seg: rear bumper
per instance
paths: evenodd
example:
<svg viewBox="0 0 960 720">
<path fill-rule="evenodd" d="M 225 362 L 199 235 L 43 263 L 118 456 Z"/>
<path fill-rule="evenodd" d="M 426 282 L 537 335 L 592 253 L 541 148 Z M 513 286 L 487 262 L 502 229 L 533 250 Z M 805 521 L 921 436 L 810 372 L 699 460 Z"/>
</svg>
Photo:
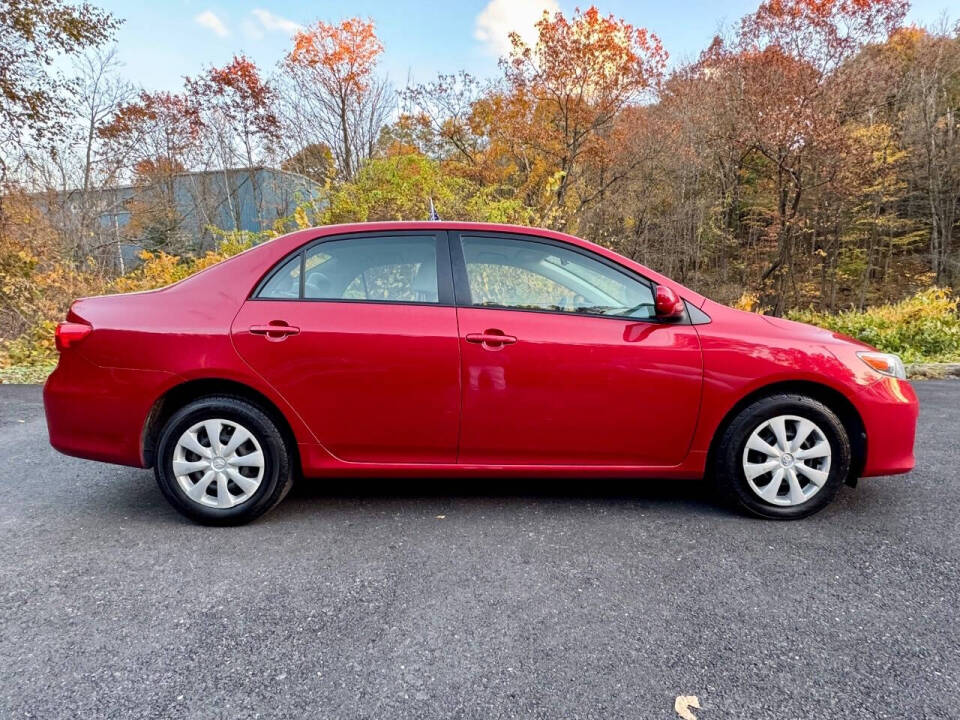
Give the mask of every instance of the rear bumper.
<svg viewBox="0 0 960 720">
<path fill-rule="evenodd" d="M 59 452 L 76 457 L 138 467 L 145 467 L 141 451 L 142 432 L 155 398 L 159 397 L 175 376 L 167 372 L 98 367 L 75 352 L 67 351 L 61 357 L 57 367 L 44 386 L 43 397 L 50 443 Z"/>
<path fill-rule="evenodd" d="M 865 465 L 861 475 L 865 477 L 906 473 L 913 469 L 915 464 L 914 444 L 919 408 L 914 390 L 908 382 L 892 378 L 885 378 L 864 388 L 858 398 L 867 438 L 867 453 Z"/>
</svg>

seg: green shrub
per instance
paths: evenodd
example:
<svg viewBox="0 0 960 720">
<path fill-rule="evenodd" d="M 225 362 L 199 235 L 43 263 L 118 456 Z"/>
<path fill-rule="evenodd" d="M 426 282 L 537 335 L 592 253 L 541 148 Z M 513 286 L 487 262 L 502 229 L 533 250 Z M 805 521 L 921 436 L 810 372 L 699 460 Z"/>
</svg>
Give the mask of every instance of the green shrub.
<svg viewBox="0 0 960 720">
<path fill-rule="evenodd" d="M 897 303 L 872 307 L 861 312 L 847 311 L 832 315 L 811 310 L 793 311 L 788 315 L 791 319 L 816 325 L 857 338 L 882 350 L 899 354 L 905 362 L 960 361 L 960 317 L 957 299 L 952 298 L 949 289 L 930 288 Z"/>
</svg>

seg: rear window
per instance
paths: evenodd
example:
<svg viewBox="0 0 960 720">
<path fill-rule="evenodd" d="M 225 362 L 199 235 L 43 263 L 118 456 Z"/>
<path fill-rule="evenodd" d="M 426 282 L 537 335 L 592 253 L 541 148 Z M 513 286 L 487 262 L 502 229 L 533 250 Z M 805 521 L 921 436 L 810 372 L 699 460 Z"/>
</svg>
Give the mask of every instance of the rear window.
<svg viewBox="0 0 960 720">
<path fill-rule="evenodd" d="M 436 236 L 404 236 L 349 238 L 322 242 L 286 261 L 262 287 L 256 297 L 267 299 L 344 300 L 382 302 L 439 303 Z"/>
</svg>

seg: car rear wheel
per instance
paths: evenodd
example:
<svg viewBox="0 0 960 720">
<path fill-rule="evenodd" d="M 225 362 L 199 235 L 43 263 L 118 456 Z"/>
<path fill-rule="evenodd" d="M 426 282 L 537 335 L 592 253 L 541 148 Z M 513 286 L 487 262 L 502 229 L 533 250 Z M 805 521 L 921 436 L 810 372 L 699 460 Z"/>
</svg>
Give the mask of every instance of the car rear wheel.
<svg viewBox="0 0 960 720">
<path fill-rule="evenodd" d="M 159 486 L 164 495 L 179 512 L 200 523 L 214 525 L 239 525 L 255 519 L 279 503 L 290 489 L 293 479 L 290 453 L 282 434 L 274 421 L 256 405 L 237 397 L 217 396 L 199 399 L 178 410 L 167 420 L 160 435 L 155 472 Z"/>
<path fill-rule="evenodd" d="M 819 401 L 806 396 L 781 394 L 760 399 L 739 412 L 724 430 L 715 453 L 715 475 L 722 491 L 740 506 L 753 514 L 772 519 L 799 519 L 819 511 L 832 500 L 849 473 L 851 460 L 850 442 L 844 426 L 835 413 Z"/>
</svg>

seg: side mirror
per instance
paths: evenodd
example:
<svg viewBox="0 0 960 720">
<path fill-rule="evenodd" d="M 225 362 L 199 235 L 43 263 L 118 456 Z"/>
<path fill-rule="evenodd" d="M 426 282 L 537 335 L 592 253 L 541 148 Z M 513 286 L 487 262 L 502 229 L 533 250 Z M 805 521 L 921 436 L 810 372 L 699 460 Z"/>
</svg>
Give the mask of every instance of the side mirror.
<svg viewBox="0 0 960 720">
<path fill-rule="evenodd" d="M 685 306 L 683 301 L 674 290 L 663 285 L 657 285 L 655 295 L 655 310 L 657 319 L 670 321 L 679 319 L 684 316 Z"/>
</svg>

